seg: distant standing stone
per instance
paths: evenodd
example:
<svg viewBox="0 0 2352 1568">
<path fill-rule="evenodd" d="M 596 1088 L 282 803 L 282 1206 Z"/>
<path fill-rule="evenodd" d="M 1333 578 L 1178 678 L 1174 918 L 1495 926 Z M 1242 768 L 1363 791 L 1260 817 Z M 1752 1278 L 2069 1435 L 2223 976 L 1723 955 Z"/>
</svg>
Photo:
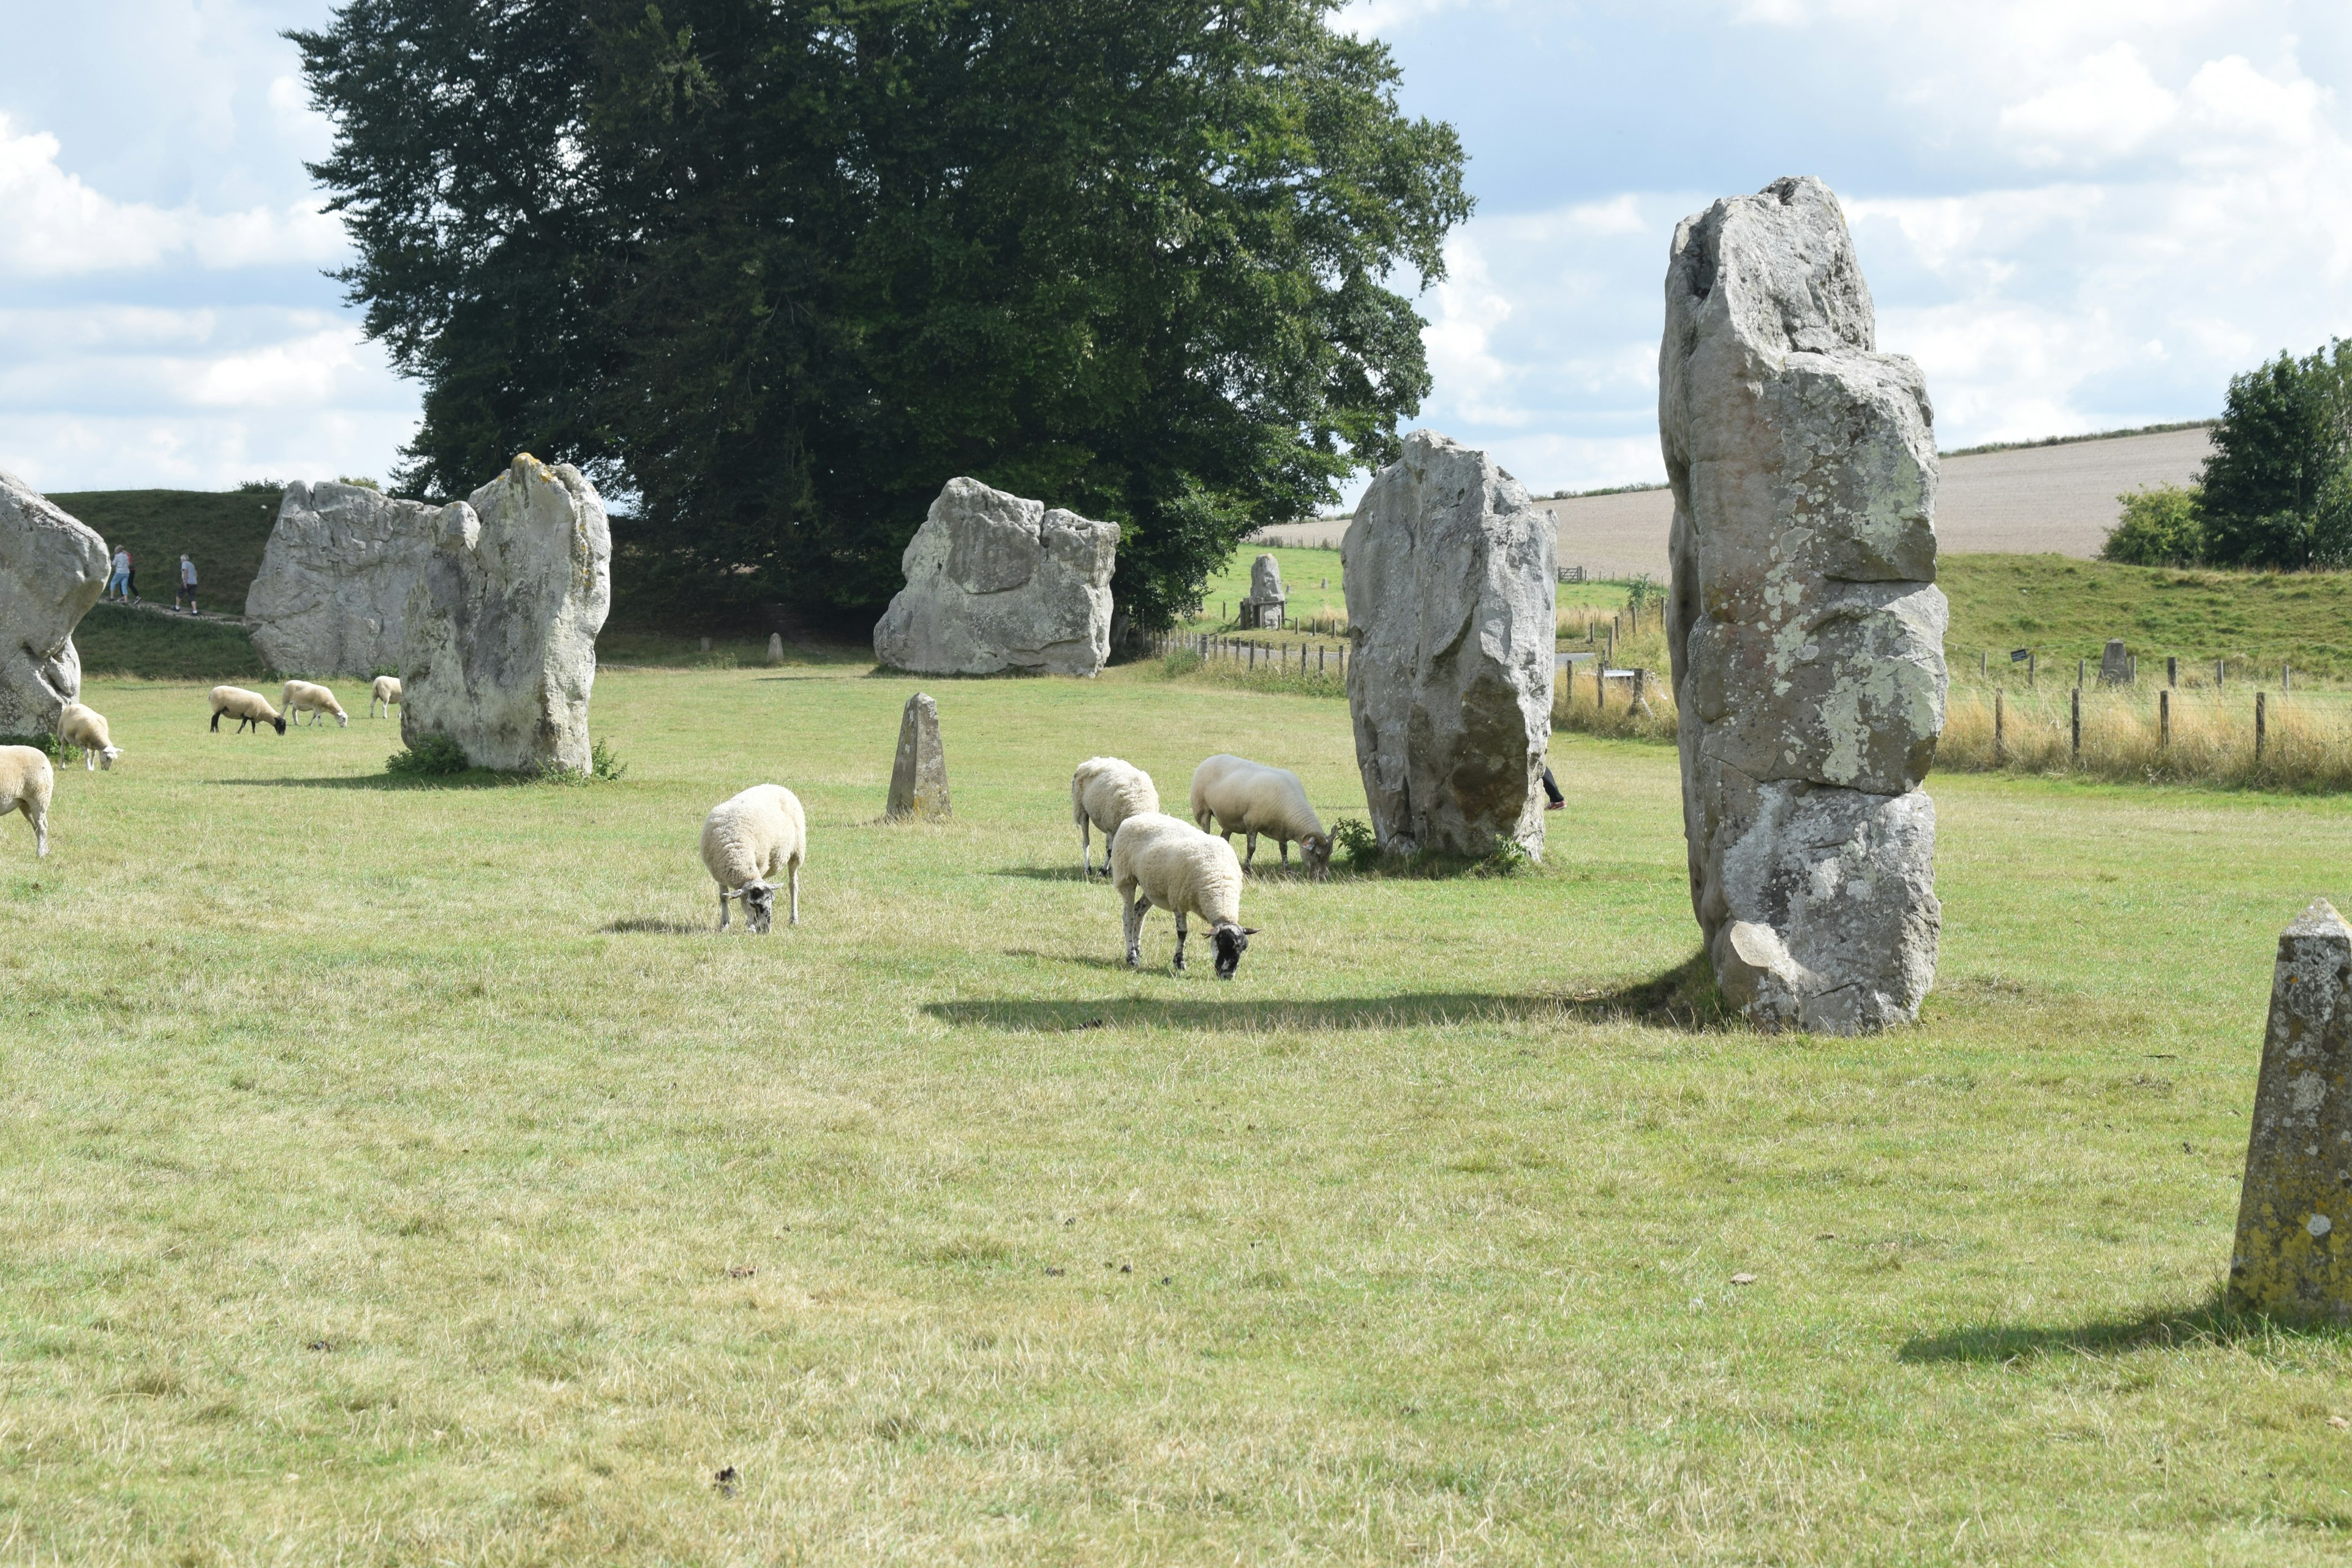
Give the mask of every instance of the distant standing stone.
<svg viewBox="0 0 2352 1568">
<path fill-rule="evenodd" d="M 2352 1255 L 2345 1227 L 2352 1223 L 2352 930 L 2325 899 L 2315 900 L 2281 934 L 2251 1131 L 2229 1288 L 2231 1304 L 2280 1317 L 2352 1319 Z"/>
<path fill-rule="evenodd" d="M 2131 675 L 2130 663 L 2124 640 L 2111 639 L 2105 643 L 2098 679 L 2102 685 L 2114 686 L 2128 683 Z"/>
<path fill-rule="evenodd" d="M 1253 563 L 1251 595 L 1243 601 L 1239 625 L 1244 630 L 1280 626 L 1284 622 L 1286 595 L 1276 557 L 1270 553 L 1260 553 Z"/>
<path fill-rule="evenodd" d="M 991 488 L 967 477 L 950 479 L 901 556 L 906 584 L 873 630 L 877 661 L 886 667 L 925 674 L 983 675 L 1019 670 L 1094 677 L 1108 658 L 1118 527 Z"/>
<path fill-rule="evenodd" d="M 777 665 L 782 663 L 782 640 L 780 633 L 772 633 L 768 642 L 767 656 L 767 664 Z"/>
<path fill-rule="evenodd" d="M 951 815 L 947 774 L 935 699 L 919 692 L 909 698 L 905 707 L 886 812 L 887 820 L 946 819 Z"/>
</svg>

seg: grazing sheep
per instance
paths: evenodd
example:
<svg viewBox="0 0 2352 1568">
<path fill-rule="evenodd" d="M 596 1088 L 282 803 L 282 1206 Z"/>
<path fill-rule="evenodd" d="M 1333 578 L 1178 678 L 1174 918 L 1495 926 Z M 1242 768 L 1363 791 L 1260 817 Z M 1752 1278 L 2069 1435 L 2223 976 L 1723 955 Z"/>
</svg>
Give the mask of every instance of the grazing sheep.
<svg viewBox="0 0 2352 1568">
<path fill-rule="evenodd" d="M 21 811 L 34 829 L 37 858 L 45 858 L 47 852 L 47 818 L 56 780 L 48 757 L 35 748 L 21 746 L 0 747 L 0 817 L 13 811 Z"/>
<path fill-rule="evenodd" d="M 375 719 L 377 704 L 382 703 L 384 718 L 390 718 L 392 707 L 402 702 L 401 682 L 395 677 L 379 676 L 373 680 L 370 717 Z"/>
<path fill-rule="evenodd" d="M 101 766 L 110 771 L 111 762 L 123 753 L 121 749 L 111 744 L 107 721 L 94 710 L 78 701 L 68 701 L 63 708 L 57 728 L 58 738 L 66 744 L 81 748 L 87 772 Z"/>
<path fill-rule="evenodd" d="M 790 923 L 797 927 L 799 879 L 806 853 L 805 817 L 801 803 L 789 788 L 759 784 L 712 808 L 706 820 L 699 841 L 703 861 L 719 885 L 719 931 L 728 929 L 730 900 L 741 900 L 751 931 L 762 934 L 771 930 L 775 878 L 782 874 L 790 883 Z"/>
<path fill-rule="evenodd" d="M 263 724 L 271 724 L 281 736 L 286 732 L 286 720 L 259 694 L 245 689 L 224 685 L 211 690 L 212 717 L 210 728 L 216 732 L 221 716 L 226 713 L 240 720 L 237 729 L 240 732 L 249 726 L 257 730 Z"/>
<path fill-rule="evenodd" d="M 1172 816 L 1152 812 L 1131 816 L 1120 827 L 1111 852 L 1112 876 L 1121 901 L 1128 963 L 1139 969 L 1141 918 L 1152 907 L 1169 910 L 1175 915 L 1177 935 L 1172 969 L 1183 972 L 1188 915 L 1197 914 L 1211 926 L 1216 977 L 1231 980 L 1255 929 L 1239 925 L 1239 902 L 1244 877 L 1230 843 Z"/>
<path fill-rule="evenodd" d="M 1261 834 L 1276 840 L 1280 847 L 1282 863 L 1286 868 L 1289 844 L 1299 842 L 1304 868 L 1319 879 L 1328 877 L 1332 844 L 1296 773 L 1222 753 L 1202 762 L 1194 772 L 1190 785 L 1190 803 L 1195 823 L 1205 831 L 1216 818 L 1216 831 L 1228 838 L 1236 831 L 1247 833 L 1248 852 L 1242 861 L 1247 870 Z"/>
<path fill-rule="evenodd" d="M 289 679 L 283 684 L 282 706 L 288 714 L 294 715 L 306 711 L 311 713 L 313 728 L 321 721 L 324 715 L 331 712 L 339 720 L 339 727 L 348 727 L 348 716 L 331 689 L 325 686 L 297 679 Z"/>
<path fill-rule="evenodd" d="M 1105 877 L 1109 875 L 1109 855 L 1119 826 L 1131 816 L 1160 811 L 1157 790 L 1148 774 L 1118 758 L 1098 756 L 1081 763 L 1073 774 L 1071 789 L 1075 822 L 1081 837 L 1082 867 L 1086 875 L 1091 876 L 1089 826 L 1101 831 L 1106 842 Z"/>
</svg>

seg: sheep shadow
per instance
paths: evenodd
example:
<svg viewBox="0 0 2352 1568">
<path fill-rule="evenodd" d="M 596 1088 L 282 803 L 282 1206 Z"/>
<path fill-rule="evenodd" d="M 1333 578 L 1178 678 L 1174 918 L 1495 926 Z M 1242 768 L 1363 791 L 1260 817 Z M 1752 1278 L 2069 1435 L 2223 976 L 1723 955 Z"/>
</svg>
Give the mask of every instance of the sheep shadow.
<svg viewBox="0 0 2352 1568">
<path fill-rule="evenodd" d="M 625 934 L 692 935 L 718 934 L 715 920 L 704 921 L 685 921 L 672 919 L 639 917 L 614 921 L 597 929 L 597 934 Z"/>
<path fill-rule="evenodd" d="M 1916 1364 L 1959 1363 L 1999 1364 L 2047 1354 L 2109 1355 L 2140 1351 L 2222 1346 L 2277 1339 L 2341 1341 L 2352 1336 L 2352 1325 L 2325 1321 L 2301 1322 L 2284 1321 L 2230 1306 L 2225 1290 L 2217 1287 L 2194 1305 L 2154 1310 L 2136 1317 L 2107 1318 L 2069 1326 L 1971 1325 L 1912 1338 L 1897 1350 L 1897 1361 Z"/>
<path fill-rule="evenodd" d="M 470 769 L 465 773 L 437 776 L 404 776 L 382 773 L 303 778 L 224 778 L 208 781 L 215 786 L 399 792 L 445 790 L 466 791 L 509 788 L 521 782 L 532 782 L 528 775 L 503 774 Z"/>
<path fill-rule="evenodd" d="M 1100 887 L 1108 887 L 1110 881 L 1098 871 L 1089 874 L 1066 867 L 1010 867 L 1001 868 L 992 874 L 999 877 L 1062 882 L 1083 882 Z"/>
</svg>

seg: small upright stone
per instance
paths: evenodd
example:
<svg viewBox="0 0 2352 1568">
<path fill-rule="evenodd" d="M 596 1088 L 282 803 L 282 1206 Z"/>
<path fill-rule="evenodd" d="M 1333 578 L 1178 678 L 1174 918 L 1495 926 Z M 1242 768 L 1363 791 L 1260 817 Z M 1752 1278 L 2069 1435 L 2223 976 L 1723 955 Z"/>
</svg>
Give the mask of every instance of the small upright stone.
<svg viewBox="0 0 2352 1568">
<path fill-rule="evenodd" d="M 2105 642 L 2098 679 L 2103 686 L 2116 686 L 2127 683 L 2131 678 L 2130 661 L 2124 640 L 2111 639 Z"/>
<path fill-rule="evenodd" d="M 1254 629 L 1280 626 L 1284 624 L 1286 596 L 1277 559 L 1272 553 L 1260 553 L 1253 563 L 1251 595 L 1241 603 L 1240 629 Z"/>
<path fill-rule="evenodd" d="M 2230 1302 L 2240 1309 L 2290 1318 L 2352 1319 L 2352 1250 L 2344 1228 L 2352 1223 L 2352 930 L 2325 899 L 2315 900 L 2281 935 L 2252 1118 L 2229 1287 Z"/>
<path fill-rule="evenodd" d="M 71 636 L 88 610 L 98 601 L 105 584 L 109 556 L 101 537 L 14 476 L 0 469 L 0 734 L 40 735 L 53 733 L 65 703 L 79 699 L 81 666 Z"/>
<path fill-rule="evenodd" d="M 783 660 L 782 641 L 781 633 L 772 633 L 768 642 L 766 660 L 769 665 L 780 665 Z"/>
<path fill-rule="evenodd" d="M 909 698 L 905 707 L 886 812 L 886 820 L 945 819 L 951 816 L 947 775 L 935 699 L 919 692 Z"/>
</svg>

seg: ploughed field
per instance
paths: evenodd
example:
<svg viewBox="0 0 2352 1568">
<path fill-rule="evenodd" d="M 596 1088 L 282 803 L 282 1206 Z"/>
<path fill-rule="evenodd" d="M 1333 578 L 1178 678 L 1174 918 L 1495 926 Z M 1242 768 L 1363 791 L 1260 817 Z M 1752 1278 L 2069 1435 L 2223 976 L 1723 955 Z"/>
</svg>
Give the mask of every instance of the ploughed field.
<svg viewBox="0 0 2352 1568">
<path fill-rule="evenodd" d="M 391 788 L 396 726 L 208 734 L 201 685 L 91 681 L 125 755 L 110 774 L 61 768 L 47 862 L 16 818 L 0 825 L 0 994 L 9 997 L 0 1172 L 0 1541 L 26 1561 L 168 1563 L 1708 1562 L 2334 1563 L 2352 1519 L 2351 1354 L 2340 1333 L 2288 1331 L 2218 1314 L 2276 931 L 2352 859 L 2345 802 L 1939 776 L 1944 965 L 1920 1029 L 1873 1041 L 1761 1037 L 1651 1002 L 1693 950 L 1671 751 L 1561 734 L 1548 865 L 1507 879 L 1255 880 L 1244 901 L 1257 935 L 1234 983 L 1166 973 L 1171 924 L 1151 916 L 1143 974 L 1123 969 L 1114 895 L 1077 880 L 1067 774 L 1097 751 L 1146 765 L 1179 810 L 1192 763 L 1218 749 L 1296 766 L 1328 819 L 1361 810 L 1343 703 L 1114 670 L 1097 681 L 937 681 L 957 816 L 944 826 L 878 826 L 899 708 L 913 684 L 840 666 L 606 672 L 594 721 L 630 771 L 616 784 Z M 720 938 L 695 838 L 709 805 L 761 779 L 799 790 L 812 822 L 802 928 Z"/>
</svg>

